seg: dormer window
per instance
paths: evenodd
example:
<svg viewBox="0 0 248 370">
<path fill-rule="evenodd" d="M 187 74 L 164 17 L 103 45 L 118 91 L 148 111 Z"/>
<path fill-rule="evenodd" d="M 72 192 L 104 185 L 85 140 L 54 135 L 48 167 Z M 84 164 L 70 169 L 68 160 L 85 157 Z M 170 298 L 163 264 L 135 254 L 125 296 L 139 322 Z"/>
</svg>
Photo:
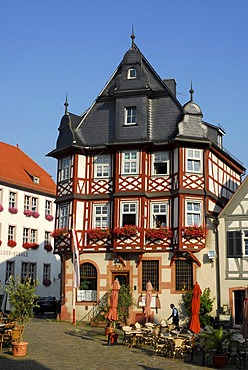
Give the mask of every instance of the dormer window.
<svg viewBox="0 0 248 370">
<path fill-rule="evenodd" d="M 39 177 L 33 176 L 33 182 L 37 184 L 39 184 L 40 181 Z"/>
<path fill-rule="evenodd" d="M 130 68 L 128 71 L 128 77 L 126 78 L 131 79 L 135 79 L 137 77 L 137 73 L 135 68 Z"/>
</svg>

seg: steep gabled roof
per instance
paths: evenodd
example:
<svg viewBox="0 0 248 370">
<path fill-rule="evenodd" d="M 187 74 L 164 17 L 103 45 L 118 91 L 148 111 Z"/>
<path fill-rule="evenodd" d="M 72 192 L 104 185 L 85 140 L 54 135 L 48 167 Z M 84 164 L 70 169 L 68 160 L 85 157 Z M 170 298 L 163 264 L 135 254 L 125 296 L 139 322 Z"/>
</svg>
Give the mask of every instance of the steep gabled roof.
<svg viewBox="0 0 248 370">
<path fill-rule="evenodd" d="M 240 206 L 241 203 L 244 198 L 247 198 L 248 190 L 248 176 L 246 176 L 246 178 L 244 180 L 237 189 L 228 202 L 222 210 L 219 215 L 218 218 L 222 218 L 232 214 L 238 206 Z"/>
<path fill-rule="evenodd" d="M 35 162 L 22 151 L 18 146 L 14 146 L 1 142 L 0 143 L 0 184 L 5 184 L 9 186 L 17 187 L 22 188 L 29 189 L 38 193 L 48 194 L 51 196 L 55 196 L 56 192 L 56 185 L 50 175 Z"/>
</svg>

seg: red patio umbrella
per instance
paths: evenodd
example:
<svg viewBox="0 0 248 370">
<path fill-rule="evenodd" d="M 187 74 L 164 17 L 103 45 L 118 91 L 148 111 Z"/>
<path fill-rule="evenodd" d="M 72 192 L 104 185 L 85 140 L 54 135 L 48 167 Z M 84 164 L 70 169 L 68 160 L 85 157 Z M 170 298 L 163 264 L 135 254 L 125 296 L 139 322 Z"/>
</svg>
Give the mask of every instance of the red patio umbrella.
<svg viewBox="0 0 248 370">
<path fill-rule="evenodd" d="M 151 308 L 152 294 L 153 287 L 150 281 L 149 280 L 146 286 L 146 304 L 144 309 L 144 313 L 146 320 L 147 322 L 151 313 Z"/>
<path fill-rule="evenodd" d="M 200 296 L 202 293 L 202 292 L 198 283 L 196 282 L 193 289 L 192 301 L 191 302 L 191 318 L 189 328 L 193 333 L 197 334 L 199 333 L 201 328 L 200 327 L 199 315 L 200 307 Z"/>
<path fill-rule="evenodd" d="M 110 321 L 114 321 L 118 320 L 117 306 L 118 304 L 118 296 L 120 288 L 120 285 L 118 279 L 116 279 L 113 284 L 112 293 L 111 291 L 110 300 L 110 307 L 108 312 L 105 317 Z"/>
<path fill-rule="evenodd" d="M 240 332 L 246 340 L 247 336 L 248 338 L 248 287 L 247 289 L 246 287 L 244 296 L 243 311 L 243 322 L 240 329 Z"/>
</svg>

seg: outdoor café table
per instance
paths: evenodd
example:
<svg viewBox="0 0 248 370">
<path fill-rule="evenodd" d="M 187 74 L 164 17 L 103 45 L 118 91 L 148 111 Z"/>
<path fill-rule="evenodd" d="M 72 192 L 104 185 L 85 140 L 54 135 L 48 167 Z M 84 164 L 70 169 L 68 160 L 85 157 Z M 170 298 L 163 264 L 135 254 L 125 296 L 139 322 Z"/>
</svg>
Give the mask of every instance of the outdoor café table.
<svg viewBox="0 0 248 370">
<path fill-rule="evenodd" d="M 142 336 L 142 332 L 139 328 L 138 330 L 132 330 L 129 332 L 130 336 L 130 342 L 131 342 L 129 346 L 130 349 L 132 346 L 137 344 L 138 340 L 138 338 Z"/>
</svg>

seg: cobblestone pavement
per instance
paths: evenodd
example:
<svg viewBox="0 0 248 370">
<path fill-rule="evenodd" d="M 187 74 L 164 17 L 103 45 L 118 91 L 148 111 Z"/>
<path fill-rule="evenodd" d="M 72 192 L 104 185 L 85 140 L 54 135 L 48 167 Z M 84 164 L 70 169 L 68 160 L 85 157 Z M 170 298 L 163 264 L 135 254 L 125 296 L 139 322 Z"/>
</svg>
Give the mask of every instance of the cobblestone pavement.
<svg viewBox="0 0 248 370">
<path fill-rule="evenodd" d="M 199 353 L 194 354 L 193 363 L 189 358 L 183 360 L 166 358 L 158 355 L 154 358 L 152 348 L 146 347 L 134 347 L 130 350 L 122 341 L 122 332 L 119 331 L 120 335 L 117 344 L 112 345 L 108 345 L 107 338 L 104 334 L 104 328 L 92 328 L 88 326 L 76 325 L 72 325 L 69 323 L 52 320 L 35 318 L 32 322 L 26 324 L 24 335 L 24 339 L 29 342 L 27 357 L 13 357 L 11 353 L 11 349 L 3 348 L 0 352 L 0 369 L 3 370 L 68 370 L 124 370 L 128 369 L 151 370 L 174 370 L 211 369 L 211 364 L 207 363 L 208 367 L 202 366 L 202 355 Z M 236 369 L 227 365 L 226 369 Z"/>
</svg>

